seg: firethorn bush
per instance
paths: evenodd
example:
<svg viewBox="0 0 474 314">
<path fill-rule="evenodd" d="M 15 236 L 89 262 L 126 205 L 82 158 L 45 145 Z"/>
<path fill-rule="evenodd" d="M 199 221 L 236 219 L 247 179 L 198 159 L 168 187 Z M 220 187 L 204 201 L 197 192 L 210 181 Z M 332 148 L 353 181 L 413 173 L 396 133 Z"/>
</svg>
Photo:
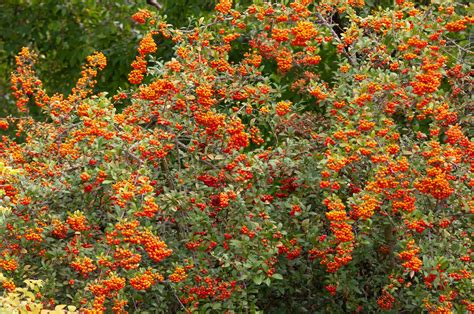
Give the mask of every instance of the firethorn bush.
<svg viewBox="0 0 474 314">
<path fill-rule="evenodd" d="M 318 1 L 300 0 L 285 4 L 256 1 L 246 8 L 235 7 L 230 0 L 219 0 L 213 16 L 199 19 L 187 29 L 176 29 L 162 17 L 142 9 L 132 17 L 147 30 L 140 42 L 127 80 L 135 87 L 112 94 L 94 93 L 94 82 L 108 62 L 100 51 L 88 56 L 77 84 L 68 95 L 48 94 L 34 70 L 36 53 L 25 48 L 18 54 L 11 80 L 19 114 L 0 121 L 1 128 L 14 128 L 17 138 L 4 137 L 0 147 L 1 170 L 0 263 L 3 293 L 9 294 L 26 280 L 40 280 L 34 300 L 42 309 L 59 310 L 69 305 L 83 313 L 118 312 L 306 312 L 339 313 L 403 312 L 462 313 L 473 311 L 472 294 L 472 190 L 474 179 L 471 172 L 474 147 L 468 133 L 472 103 L 472 56 L 468 37 L 474 21 L 467 7 L 455 3 L 433 2 L 427 6 L 399 0 L 383 8 L 363 4 L 363 0 Z M 28 114 L 31 108 L 40 108 L 46 118 L 38 122 Z M 171 51 L 163 52 L 159 42 L 170 42 Z"/>
</svg>

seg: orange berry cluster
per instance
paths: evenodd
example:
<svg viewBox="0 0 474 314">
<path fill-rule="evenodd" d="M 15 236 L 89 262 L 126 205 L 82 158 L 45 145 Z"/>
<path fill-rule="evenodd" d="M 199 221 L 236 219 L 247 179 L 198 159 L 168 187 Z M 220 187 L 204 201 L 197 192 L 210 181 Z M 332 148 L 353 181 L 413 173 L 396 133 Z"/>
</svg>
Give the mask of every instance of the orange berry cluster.
<svg viewBox="0 0 474 314">
<path fill-rule="evenodd" d="M 6 271 L 14 271 L 18 268 L 18 264 L 16 260 L 12 259 L 0 259 L 0 268 L 1 268 Z"/>
<path fill-rule="evenodd" d="M 16 287 L 16 286 L 12 280 L 6 280 L 2 282 L 2 286 L 7 292 L 11 292 L 15 291 Z"/>
<path fill-rule="evenodd" d="M 187 277 L 187 275 L 185 269 L 182 267 L 177 266 L 175 269 L 175 271 L 170 275 L 169 276 L 169 280 L 176 283 L 179 282 L 184 281 Z"/>
<path fill-rule="evenodd" d="M 140 291 L 142 290 L 146 290 L 148 289 L 157 282 L 161 282 L 165 279 L 161 275 L 152 273 L 152 272 L 148 270 L 141 274 L 138 274 L 134 277 L 129 280 L 131 286 L 135 289 Z"/>
<path fill-rule="evenodd" d="M 148 255 L 153 261 L 157 262 L 161 261 L 172 254 L 172 250 L 168 248 L 165 242 L 161 241 L 159 237 L 148 233 L 144 233 L 141 237 L 140 241 L 144 246 L 144 248 Z"/>
<path fill-rule="evenodd" d="M 89 230 L 89 227 L 87 223 L 87 218 L 85 217 L 83 213 L 77 211 L 72 215 L 68 217 L 66 221 L 70 228 L 75 231 L 79 232 Z"/>
<path fill-rule="evenodd" d="M 144 24 L 146 21 L 147 20 L 151 18 L 152 16 L 151 12 L 145 9 L 142 9 L 132 15 L 132 19 L 136 22 L 140 24 Z"/>
<path fill-rule="evenodd" d="M 417 272 L 421 269 L 422 263 L 422 262 L 416 255 L 420 252 L 419 248 L 415 247 L 414 242 L 415 244 L 414 240 L 410 240 L 407 244 L 406 250 L 399 253 L 398 255 L 400 259 L 405 262 L 402 265 L 406 268 L 411 270 L 415 272 Z"/>
<path fill-rule="evenodd" d="M 97 269 L 97 267 L 89 257 L 85 257 L 83 258 L 77 258 L 72 262 L 71 263 L 71 267 L 75 270 L 80 273 L 86 278 L 89 274 Z"/>
</svg>

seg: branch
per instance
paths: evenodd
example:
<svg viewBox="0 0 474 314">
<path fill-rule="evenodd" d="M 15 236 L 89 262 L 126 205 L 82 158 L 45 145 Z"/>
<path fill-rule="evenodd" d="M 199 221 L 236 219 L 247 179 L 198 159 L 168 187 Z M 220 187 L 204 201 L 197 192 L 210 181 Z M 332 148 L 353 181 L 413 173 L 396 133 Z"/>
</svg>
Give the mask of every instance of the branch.
<svg viewBox="0 0 474 314">
<path fill-rule="evenodd" d="M 342 44 L 342 40 L 334 30 L 332 26 L 328 22 L 322 15 L 321 13 L 317 12 L 317 15 L 322 24 L 328 28 L 333 36 L 338 42 L 338 43 Z M 346 54 L 351 65 L 354 66 L 356 62 L 356 61 L 352 55 L 345 49 L 344 48 L 344 53 Z"/>
<path fill-rule="evenodd" d="M 467 53 L 467 54 L 472 55 L 474 52 L 474 51 L 468 49 L 463 47 L 458 44 L 453 40 L 445 36 L 443 36 L 444 39 L 451 43 L 455 46 L 460 50 Z"/>
<path fill-rule="evenodd" d="M 156 0 L 147 0 L 147 4 L 151 5 L 155 7 L 159 10 L 163 9 L 162 8 L 162 4 L 157 2 Z"/>
</svg>

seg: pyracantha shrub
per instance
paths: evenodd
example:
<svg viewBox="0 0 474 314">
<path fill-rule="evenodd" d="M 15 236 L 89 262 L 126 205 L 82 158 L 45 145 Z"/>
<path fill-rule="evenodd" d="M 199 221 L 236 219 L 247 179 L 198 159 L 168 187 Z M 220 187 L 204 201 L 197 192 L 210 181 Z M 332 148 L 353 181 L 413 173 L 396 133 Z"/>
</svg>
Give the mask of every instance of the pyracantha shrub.
<svg viewBox="0 0 474 314">
<path fill-rule="evenodd" d="M 383 9 L 365 6 L 363 0 L 319 1 L 297 0 L 288 4 L 260 3 L 240 10 L 227 0 L 220 0 L 212 17 L 198 20 L 189 29 L 175 29 L 161 17 L 143 9 L 132 17 L 147 29 L 138 46 L 128 79 L 135 87 L 112 96 L 94 92 L 94 80 L 107 62 L 100 52 L 90 56 L 75 87 L 69 95 L 48 95 L 34 71 L 35 53 L 23 48 L 17 59 L 17 68 L 10 79 L 20 114 L 1 121 L 0 128 L 15 128 L 18 138 L 3 138 L 0 148 L 1 162 L 19 173 L 0 178 L 2 204 L 7 204 L 1 218 L 0 269 L 5 277 L 2 287 L 6 294 L 28 277 L 44 282 L 38 297 L 44 308 L 54 309 L 56 304 L 72 304 L 85 313 L 114 312 L 272 311 L 337 313 L 344 312 L 474 312 L 471 296 L 472 284 L 472 172 L 473 142 L 468 138 L 469 112 L 472 108 L 472 74 L 468 36 L 474 22 L 462 5 L 445 6 L 434 3 L 425 6 L 399 0 Z M 27 115 L 31 106 L 39 106 L 45 118 L 38 122 Z M 160 59 L 160 49 L 171 49 L 170 59 Z"/>
</svg>

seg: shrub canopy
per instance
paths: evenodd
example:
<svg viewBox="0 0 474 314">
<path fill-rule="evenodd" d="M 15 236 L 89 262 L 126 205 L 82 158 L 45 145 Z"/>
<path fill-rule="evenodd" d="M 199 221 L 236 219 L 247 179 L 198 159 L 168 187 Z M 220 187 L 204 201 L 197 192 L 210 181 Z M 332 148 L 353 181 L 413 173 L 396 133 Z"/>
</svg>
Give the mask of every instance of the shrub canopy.
<svg viewBox="0 0 474 314">
<path fill-rule="evenodd" d="M 35 53 L 25 47 L 17 57 L 11 84 L 20 114 L 0 121 L 0 128 L 15 128 L 17 138 L 3 137 L 0 152 L 2 167 L 1 188 L 0 277 L 5 294 L 15 291 L 26 277 L 43 282 L 33 300 L 48 310 L 59 304 L 71 304 L 88 314 L 95 311 L 166 312 L 351 312 L 456 312 L 473 311 L 470 216 L 473 211 L 471 166 L 474 146 L 467 133 L 472 88 L 468 32 L 474 21 L 463 5 L 434 2 L 425 6 L 399 0 L 383 9 L 365 5 L 363 0 L 322 1 L 298 0 L 284 5 L 258 1 L 244 9 L 234 8 L 230 0 L 220 0 L 212 16 L 200 19 L 187 29 L 176 29 L 159 16 L 143 9 L 132 16 L 135 21 L 147 26 L 127 80 L 135 87 L 113 94 L 93 93 L 94 82 L 108 62 L 100 51 L 90 55 L 71 94 L 48 94 L 34 71 Z M 28 114 L 35 105 L 46 118 L 38 122 Z"/>
</svg>

